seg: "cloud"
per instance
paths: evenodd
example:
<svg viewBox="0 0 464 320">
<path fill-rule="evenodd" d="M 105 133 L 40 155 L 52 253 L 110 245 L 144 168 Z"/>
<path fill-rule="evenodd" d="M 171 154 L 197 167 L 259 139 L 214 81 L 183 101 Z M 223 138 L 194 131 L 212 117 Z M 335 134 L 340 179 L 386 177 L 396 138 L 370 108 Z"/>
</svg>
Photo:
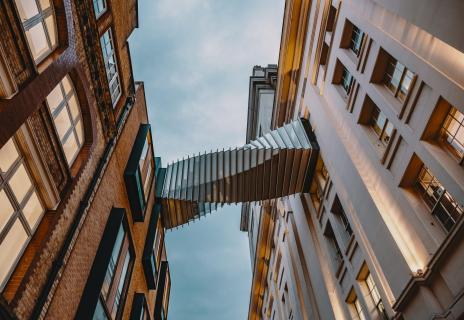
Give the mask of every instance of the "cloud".
<svg viewBox="0 0 464 320">
<path fill-rule="evenodd" d="M 284 0 L 140 0 L 139 4 L 140 28 L 131 36 L 130 45 L 136 79 L 144 81 L 150 120 L 154 129 L 155 153 L 162 157 L 164 164 L 194 153 L 239 146 L 245 142 L 249 78 L 254 65 L 277 64 Z M 238 206 L 226 207 L 198 222 L 167 234 L 167 250 L 170 263 L 172 280 L 170 319 L 244 319 L 247 315 L 250 290 L 251 271 L 247 236 L 239 231 L 240 210 Z"/>
</svg>

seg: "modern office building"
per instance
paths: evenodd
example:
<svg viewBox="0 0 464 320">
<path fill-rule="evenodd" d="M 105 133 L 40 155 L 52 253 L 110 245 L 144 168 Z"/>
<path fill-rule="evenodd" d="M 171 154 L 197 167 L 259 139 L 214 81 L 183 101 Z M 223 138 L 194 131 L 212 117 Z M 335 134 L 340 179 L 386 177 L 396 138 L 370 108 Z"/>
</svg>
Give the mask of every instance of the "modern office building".
<svg viewBox="0 0 464 320">
<path fill-rule="evenodd" d="M 274 201 L 243 207 L 241 228 L 249 233 L 253 275 L 248 319 L 462 319 L 464 315 L 464 171 L 463 166 L 464 142 L 464 26 L 462 1 L 320 0 L 286 0 L 272 115 L 265 120 L 258 115 L 268 115 L 268 106 L 255 98 L 259 91 L 253 85 L 256 73 L 263 75 L 269 68 L 255 68 L 251 77 L 247 141 L 300 117 L 308 119 L 319 146 L 319 156 L 309 193 L 285 197 Z M 273 84 L 263 76 L 262 81 Z"/>
<path fill-rule="evenodd" d="M 127 39 L 138 23 L 137 0 L 56 0 L 5 0 L 0 3 L 0 290 L 0 319 L 167 319 L 169 299 L 170 276 L 164 243 L 164 227 L 160 218 L 160 205 L 155 203 L 155 182 L 160 164 L 154 153 L 142 82 L 134 82 Z"/>
</svg>

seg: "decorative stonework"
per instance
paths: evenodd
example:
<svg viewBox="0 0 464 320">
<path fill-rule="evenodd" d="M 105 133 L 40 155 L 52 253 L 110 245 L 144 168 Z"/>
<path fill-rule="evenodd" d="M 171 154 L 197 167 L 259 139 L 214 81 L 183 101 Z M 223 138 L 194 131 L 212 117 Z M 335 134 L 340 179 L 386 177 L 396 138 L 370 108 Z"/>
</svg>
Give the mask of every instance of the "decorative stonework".
<svg viewBox="0 0 464 320">
<path fill-rule="evenodd" d="M 62 193 L 67 184 L 70 180 L 69 174 L 67 168 L 66 160 L 61 152 L 55 152 L 58 150 L 62 150 L 56 136 L 52 123 L 45 106 L 44 106 L 30 116 L 27 122 L 30 127 L 32 132 L 34 132 L 33 138 L 40 150 L 40 153 L 47 166 L 57 190 Z"/>
</svg>

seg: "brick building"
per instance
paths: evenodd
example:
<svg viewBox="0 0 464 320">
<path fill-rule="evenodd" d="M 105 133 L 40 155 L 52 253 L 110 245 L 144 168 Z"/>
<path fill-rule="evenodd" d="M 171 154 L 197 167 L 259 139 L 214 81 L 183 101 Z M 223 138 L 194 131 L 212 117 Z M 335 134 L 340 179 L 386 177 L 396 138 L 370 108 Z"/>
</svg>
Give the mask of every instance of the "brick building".
<svg viewBox="0 0 464 320">
<path fill-rule="evenodd" d="M 250 83 L 255 83 L 257 74 L 263 86 L 276 93 L 269 117 L 269 105 L 253 98 L 259 94 L 259 87 L 250 86 L 250 94 L 247 141 L 300 117 L 308 118 L 319 147 L 319 157 L 309 193 L 280 198 L 270 204 L 243 207 L 241 228 L 250 236 L 253 276 L 248 319 L 464 319 L 464 176 L 463 165 L 464 143 L 464 27 L 462 17 L 463 1 L 416 0 L 402 1 L 380 0 L 286 0 L 276 82 L 271 75 L 272 68 L 255 68 Z"/>
<path fill-rule="evenodd" d="M 39 0 L 5 0 L 0 3 L 0 295 L 0 319 L 91 319 L 163 319 L 167 318 L 170 284 L 169 269 L 164 244 L 164 229 L 160 215 L 160 206 L 155 203 L 155 182 L 160 162 L 154 155 L 143 84 L 133 80 L 128 37 L 138 25 L 137 0 Z"/>
</svg>

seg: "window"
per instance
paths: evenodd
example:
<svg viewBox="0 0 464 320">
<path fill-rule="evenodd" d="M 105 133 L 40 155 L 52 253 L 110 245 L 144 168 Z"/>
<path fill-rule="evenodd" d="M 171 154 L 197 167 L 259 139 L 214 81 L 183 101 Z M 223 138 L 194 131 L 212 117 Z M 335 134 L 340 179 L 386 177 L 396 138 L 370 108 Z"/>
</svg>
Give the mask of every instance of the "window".
<svg viewBox="0 0 464 320">
<path fill-rule="evenodd" d="M 142 261 L 147 283 L 148 289 L 156 289 L 156 282 L 158 278 L 158 271 L 160 266 L 161 260 L 164 241 L 164 230 L 162 226 L 160 216 L 161 208 L 161 204 L 155 204 L 153 210 L 152 215 L 150 219 L 149 230 L 147 234 Z"/>
<path fill-rule="evenodd" d="M 84 139 L 83 122 L 77 96 L 69 76 L 67 74 L 62 80 L 51 92 L 47 97 L 46 100 L 47 105 L 53 119 L 54 125 L 63 149 L 68 164 L 70 167 L 76 158 L 79 151 L 83 147 Z"/>
<path fill-rule="evenodd" d="M 152 150 L 152 143 L 150 131 L 149 131 L 146 136 L 143 147 L 141 156 L 139 162 L 139 168 L 142 178 L 143 189 L 144 193 L 145 201 L 147 201 L 154 172 L 154 160 Z"/>
<path fill-rule="evenodd" d="M 440 132 L 440 140 L 443 144 L 447 146 L 450 151 L 458 158 L 462 165 L 464 162 L 464 115 L 454 107 L 452 105 L 442 125 Z"/>
<path fill-rule="evenodd" d="M 450 193 L 446 191 L 442 185 L 429 169 L 423 164 L 416 181 L 416 187 L 425 202 L 431 211 L 431 212 L 447 231 L 450 231 L 462 215 L 464 210 L 462 206 L 457 203 Z"/>
<path fill-rule="evenodd" d="M 124 286 L 126 282 L 129 263 L 133 257 L 131 257 L 131 253 L 129 250 L 129 240 L 123 225 L 121 225 L 117 235 L 116 242 L 113 248 L 109 264 L 106 273 L 100 295 L 100 304 L 105 307 L 105 312 L 108 319 L 115 319 L 119 309 L 124 291 Z"/>
<path fill-rule="evenodd" d="M 387 66 L 384 78 L 384 83 L 391 92 L 396 97 L 401 101 L 404 102 L 411 86 L 411 84 L 415 75 L 401 63 L 392 57 L 390 55 L 388 58 Z"/>
<path fill-rule="evenodd" d="M 324 193 L 329 179 L 329 175 L 321 156 L 319 155 L 316 165 L 315 173 L 310 189 L 310 193 L 313 205 L 318 213 L 320 208 L 323 201 Z"/>
<path fill-rule="evenodd" d="M 31 238 L 44 212 L 44 208 L 32 178 L 26 165 L 24 159 L 15 142 L 14 138 L 10 138 L 0 150 L 0 262 L 0 291 L 4 287 L 9 277 L 27 244 Z"/>
<path fill-rule="evenodd" d="M 156 294 L 154 318 L 163 320 L 167 319 L 169 302 L 170 290 L 171 283 L 170 282 L 170 277 L 169 266 L 167 261 L 162 261 L 160 269 L 160 274 L 158 288 Z"/>
<path fill-rule="evenodd" d="M 106 70 L 107 78 L 109 86 L 113 107 L 115 107 L 121 95 L 121 87 L 118 69 L 115 49 L 114 42 L 112 34 L 111 29 L 108 29 L 103 35 L 100 39 L 100 42 Z"/>
<path fill-rule="evenodd" d="M 370 272 L 368 270 L 368 273 L 364 281 L 366 286 L 368 290 L 369 295 L 371 298 L 374 304 L 376 309 L 383 317 L 383 319 L 388 319 L 382 300 L 379 292 L 374 281 Z"/>
<path fill-rule="evenodd" d="M 366 318 L 363 311 L 361 304 L 358 298 L 356 296 L 355 299 L 352 303 L 353 308 L 355 312 L 354 315 L 355 315 L 354 319 L 365 320 L 366 320 Z"/>
<path fill-rule="evenodd" d="M 57 30 L 53 7 L 50 0 L 15 0 L 21 21 L 24 29 L 28 44 L 34 60 L 37 65 L 44 59 L 57 47 L 58 41 Z"/>
<path fill-rule="evenodd" d="M 362 43 L 364 36 L 364 32 L 354 25 L 352 25 L 352 29 L 350 46 L 349 46 L 351 50 L 355 53 L 356 56 L 359 56 L 360 51 Z"/>
<path fill-rule="evenodd" d="M 145 294 L 141 293 L 135 293 L 134 296 L 130 318 L 130 319 L 135 320 L 150 320 L 150 316 Z"/>
<path fill-rule="evenodd" d="M 134 142 L 132 150 L 125 170 L 124 177 L 126 186 L 126 190 L 128 194 L 134 221 L 140 222 L 144 221 L 145 211 L 147 205 L 150 192 L 153 184 L 155 169 L 155 161 L 153 153 L 152 137 L 149 124 L 141 124 L 138 133 Z"/>
<path fill-rule="evenodd" d="M 340 83 L 346 95 L 349 95 L 351 91 L 353 82 L 353 78 L 349 71 L 343 66 L 341 81 L 341 83 Z"/>
<path fill-rule="evenodd" d="M 106 12 L 107 8 L 106 0 L 93 0 L 93 2 L 94 12 L 97 19 L 105 12 Z"/>
<path fill-rule="evenodd" d="M 325 229 L 324 234 L 327 238 L 329 243 L 329 250 L 331 251 L 332 259 L 334 263 L 334 267 L 338 275 L 338 271 L 340 267 L 343 262 L 343 257 L 342 252 L 339 245 L 334 233 L 333 229 L 330 223 L 327 223 L 326 230 Z"/>
<path fill-rule="evenodd" d="M 348 219 L 338 197 L 338 195 L 336 195 L 334 201 L 333 207 L 332 208 L 332 212 L 338 216 L 343 227 L 348 237 L 352 237 L 353 232 Z"/>
<path fill-rule="evenodd" d="M 370 125 L 382 144 L 387 147 L 390 141 L 394 128 L 390 121 L 386 117 L 382 111 L 374 104 L 373 109 L 371 114 L 371 118 Z"/>
</svg>

